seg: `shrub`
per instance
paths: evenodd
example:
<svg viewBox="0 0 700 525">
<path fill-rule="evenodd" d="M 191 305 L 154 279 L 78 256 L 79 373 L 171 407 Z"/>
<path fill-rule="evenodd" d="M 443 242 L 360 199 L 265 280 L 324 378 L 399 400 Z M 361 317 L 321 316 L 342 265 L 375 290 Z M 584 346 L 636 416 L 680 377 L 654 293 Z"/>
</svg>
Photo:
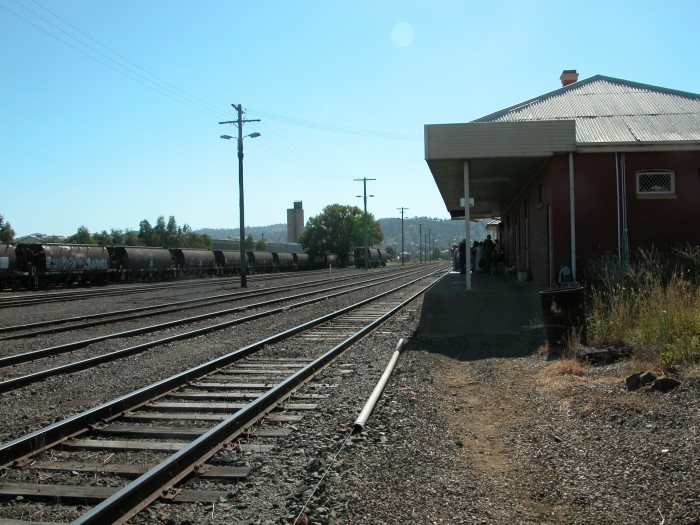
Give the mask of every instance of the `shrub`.
<svg viewBox="0 0 700 525">
<path fill-rule="evenodd" d="M 628 265 L 609 257 L 604 257 L 588 267 L 589 284 L 587 326 L 589 341 L 595 346 L 622 346 L 630 348 L 637 357 L 658 362 L 665 367 L 700 363 L 700 250 L 688 248 L 667 253 L 655 251 L 640 251 Z"/>
</svg>

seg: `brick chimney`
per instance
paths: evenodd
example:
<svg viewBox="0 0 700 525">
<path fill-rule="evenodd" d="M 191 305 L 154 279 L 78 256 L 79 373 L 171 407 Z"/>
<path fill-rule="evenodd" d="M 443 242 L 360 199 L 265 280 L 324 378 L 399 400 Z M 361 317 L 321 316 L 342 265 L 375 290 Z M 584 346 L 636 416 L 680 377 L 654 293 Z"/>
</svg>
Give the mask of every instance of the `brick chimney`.
<svg viewBox="0 0 700 525">
<path fill-rule="evenodd" d="M 579 76 L 576 70 L 564 70 L 561 75 L 560 78 L 563 87 L 567 86 L 573 83 L 577 82 Z"/>
</svg>

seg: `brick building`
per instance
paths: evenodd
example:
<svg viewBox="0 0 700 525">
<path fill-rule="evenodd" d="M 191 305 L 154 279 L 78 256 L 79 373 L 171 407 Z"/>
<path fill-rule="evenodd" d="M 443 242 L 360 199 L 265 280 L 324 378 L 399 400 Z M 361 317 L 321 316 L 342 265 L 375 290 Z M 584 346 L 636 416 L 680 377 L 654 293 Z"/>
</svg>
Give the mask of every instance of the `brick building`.
<svg viewBox="0 0 700 525">
<path fill-rule="evenodd" d="M 574 272 L 599 253 L 612 253 L 623 259 L 637 248 L 668 247 L 683 244 L 700 245 L 700 95 L 598 75 L 578 82 L 576 71 L 567 70 L 560 76 L 564 87 L 465 124 L 425 125 L 425 153 L 427 162 L 450 215 L 456 219 L 500 218 L 499 235 L 506 250 L 506 262 L 543 285 L 554 285 L 560 265 L 569 265 Z M 474 203 L 465 210 L 464 201 Z M 467 273 L 467 290 L 472 280 Z"/>
</svg>

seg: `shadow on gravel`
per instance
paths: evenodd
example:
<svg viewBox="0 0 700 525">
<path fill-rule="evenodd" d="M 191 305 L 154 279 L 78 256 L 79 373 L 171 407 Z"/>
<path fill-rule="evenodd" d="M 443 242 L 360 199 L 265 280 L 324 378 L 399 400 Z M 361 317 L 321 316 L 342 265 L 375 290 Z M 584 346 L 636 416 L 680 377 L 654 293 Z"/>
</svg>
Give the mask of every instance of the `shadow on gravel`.
<svg viewBox="0 0 700 525">
<path fill-rule="evenodd" d="M 413 338 L 407 343 L 406 350 L 440 353 L 452 358 L 464 361 L 500 357 L 521 357 L 533 354 L 546 340 L 542 319 L 539 292 L 545 288 L 529 282 L 518 282 L 514 276 L 474 274 L 472 278 L 472 291 L 465 292 L 465 276 L 458 273 L 450 273 L 428 292 L 424 298 L 419 325 Z"/>
</svg>

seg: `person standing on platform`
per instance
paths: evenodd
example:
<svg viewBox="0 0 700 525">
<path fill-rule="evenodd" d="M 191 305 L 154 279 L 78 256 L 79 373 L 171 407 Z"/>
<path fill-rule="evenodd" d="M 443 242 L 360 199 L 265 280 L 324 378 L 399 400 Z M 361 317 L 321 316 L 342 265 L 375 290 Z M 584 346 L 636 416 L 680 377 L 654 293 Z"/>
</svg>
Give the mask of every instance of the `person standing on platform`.
<svg viewBox="0 0 700 525">
<path fill-rule="evenodd" d="M 491 267 L 495 248 L 495 244 L 492 240 L 491 235 L 487 235 L 486 239 L 483 243 L 482 252 L 482 256 L 484 260 L 484 273 L 491 273 Z"/>
</svg>

